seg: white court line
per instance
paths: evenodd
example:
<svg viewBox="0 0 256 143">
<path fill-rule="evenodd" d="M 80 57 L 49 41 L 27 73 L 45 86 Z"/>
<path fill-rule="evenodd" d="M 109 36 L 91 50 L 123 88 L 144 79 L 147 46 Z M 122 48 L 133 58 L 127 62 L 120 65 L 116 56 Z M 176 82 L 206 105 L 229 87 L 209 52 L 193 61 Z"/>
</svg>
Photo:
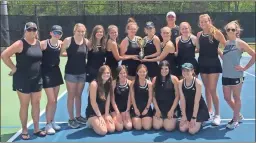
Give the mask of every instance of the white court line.
<svg viewBox="0 0 256 143">
<path fill-rule="evenodd" d="M 13 142 L 22 132 L 22 127 L 18 132 L 11 137 L 7 142 Z M 67 92 L 67 90 L 66 90 L 59 96 L 58 97 L 57 101 L 63 97 Z M 33 124 L 33 120 L 30 120 L 27 125 L 27 128 L 29 128 L 29 126 Z M 44 109 L 40 112 L 40 116 L 41 116 L 45 113 L 45 109 Z"/>
<path fill-rule="evenodd" d="M 244 71 L 245 73 L 254 77 L 256 76 L 248 72 Z"/>
</svg>

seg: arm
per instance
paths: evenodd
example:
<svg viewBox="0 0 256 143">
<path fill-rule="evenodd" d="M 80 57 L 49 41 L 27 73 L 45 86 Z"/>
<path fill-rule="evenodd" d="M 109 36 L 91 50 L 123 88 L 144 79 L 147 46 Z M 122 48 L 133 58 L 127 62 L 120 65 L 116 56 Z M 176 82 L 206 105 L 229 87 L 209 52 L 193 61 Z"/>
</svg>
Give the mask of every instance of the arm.
<svg viewBox="0 0 256 143">
<path fill-rule="evenodd" d="M 44 51 L 47 47 L 47 40 L 42 40 L 44 41 L 40 41 L 40 46 L 42 51 Z"/>
<path fill-rule="evenodd" d="M 152 88 L 152 84 L 149 80 L 148 82 L 147 80 L 149 89 L 147 90 L 149 90 L 148 95 L 149 96 L 146 108 L 148 110 L 150 108 L 152 101 L 152 96 L 153 98 L 152 91 L 153 91 Z"/>
<path fill-rule="evenodd" d="M 158 104 L 155 97 L 155 93 L 153 89 L 152 88 L 153 101 L 154 107 L 157 112 L 161 112 L 158 106 Z M 156 81 L 156 77 L 154 77 L 152 81 L 153 88 L 154 86 L 155 88 Z"/>
<path fill-rule="evenodd" d="M 115 101 L 115 97 L 114 90 L 116 85 L 116 81 L 113 81 L 112 85 L 113 89 L 112 87 L 113 92 L 113 96 L 111 96 L 111 103 L 113 108 L 118 115 L 120 113 Z"/>
<path fill-rule="evenodd" d="M 115 42 L 108 40 L 108 47 L 111 47 L 111 51 L 114 57 L 117 61 L 131 59 L 134 57 L 131 55 L 120 56 L 117 45 Z"/>
<path fill-rule="evenodd" d="M 66 37 L 68 38 L 65 38 L 61 46 L 60 55 L 61 56 L 66 56 L 67 55 L 66 50 L 70 45 L 71 43 L 71 37 Z"/>
<path fill-rule="evenodd" d="M 179 88 L 180 102 L 181 109 L 183 121 L 184 119 L 186 121 L 187 120 L 186 113 L 186 103 L 183 91 L 182 90 L 182 86 L 183 80 L 180 80 L 179 83 Z"/>
<path fill-rule="evenodd" d="M 9 47 L 8 47 L 2 52 L 1 57 L 4 63 L 12 70 L 10 74 L 11 75 L 13 75 L 16 71 L 16 67 L 13 63 L 11 59 L 11 56 L 16 53 L 21 53 L 23 49 L 23 42 L 20 40 L 18 40 Z"/>
<path fill-rule="evenodd" d="M 134 81 L 132 81 L 130 88 L 130 97 L 131 95 L 132 104 L 134 108 L 134 110 L 138 110 L 135 99 L 134 86 Z"/>
<path fill-rule="evenodd" d="M 161 53 L 160 56 L 157 57 L 152 59 L 143 59 L 143 61 L 154 62 L 158 61 L 162 61 L 169 53 L 174 53 L 175 49 L 172 43 L 169 42 L 165 47 Z"/>
<path fill-rule="evenodd" d="M 216 36 L 216 38 L 220 43 L 220 45 L 218 49 L 218 53 L 223 60 L 223 53 L 220 49 L 221 46 L 224 47 L 226 43 L 226 40 L 223 34 L 218 30 L 216 32 L 215 38 Z"/>
<path fill-rule="evenodd" d="M 181 37 L 182 36 L 178 36 L 175 41 L 176 43 L 175 42 L 176 46 L 176 49 L 175 56 L 178 56 L 178 43 Z"/>
<path fill-rule="evenodd" d="M 159 56 L 161 52 L 160 43 L 160 41 L 158 37 L 156 36 L 154 36 L 153 41 L 153 43 L 156 49 L 156 52 L 150 55 L 144 57 L 147 58 L 151 58 Z"/>
<path fill-rule="evenodd" d="M 109 116 L 110 100 L 111 100 L 110 97 L 111 99 L 110 95 L 111 96 L 109 92 L 106 100 L 105 109 L 105 116 Z"/>
<path fill-rule="evenodd" d="M 95 113 L 98 117 L 102 116 L 97 103 L 96 100 L 97 92 L 97 88 L 98 86 L 96 81 L 92 81 L 89 87 L 89 93 L 90 91 L 89 97 L 90 95 L 90 101 L 93 109 Z"/>
<path fill-rule="evenodd" d="M 245 42 L 241 40 L 240 42 L 239 40 L 239 45 L 242 49 L 244 51 L 248 53 L 251 57 L 250 61 L 248 62 L 246 66 L 242 68 L 242 71 L 244 71 L 250 68 L 255 62 L 255 51 Z"/>
<path fill-rule="evenodd" d="M 200 36 L 202 33 L 202 31 L 201 31 L 197 33 L 197 48 L 196 46 L 197 50 L 196 52 L 199 53 L 200 47 L 199 40 Z"/>
<path fill-rule="evenodd" d="M 126 112 L 130 112 L 131 105 L 132 103 L 131 98 L 131 94 L 129 93 L 127 104 L 127 107 Z M 131 82 L 132 81 L 128 80 L 129 87 L 131 88 Z"/>
<path fill-rule="evenodd" d="M 197 37 L 193 35 L 191 36 L 192 40 L 194 46 L 195 44 L 195 53 L 199 53 L 199 42 Z"/>
<path fill-rule="evenodd" d="M 195 82 L 196 86 L 196 93 L 194 101 L 194 106 L 193 113 L 192 117 L 197 117 L 199 107 L 199 103 L 202 95 L 201 94 L 202 88 L 202 84 L 200 80 L 196 79 L 195 81 L 197 82 Z"/>
<path fill-rule="evenodd" d="M 178 86 L 179 81 L 177 77 L 175 76 L 171 76 L 173 84 L 174 84 L 175 94 L 175 98 L 172 106 L 169 112 L 174 113 L 175 110 L 178 104 L 180 96 L 179 93 L 179 84 Z"/>
</svg>

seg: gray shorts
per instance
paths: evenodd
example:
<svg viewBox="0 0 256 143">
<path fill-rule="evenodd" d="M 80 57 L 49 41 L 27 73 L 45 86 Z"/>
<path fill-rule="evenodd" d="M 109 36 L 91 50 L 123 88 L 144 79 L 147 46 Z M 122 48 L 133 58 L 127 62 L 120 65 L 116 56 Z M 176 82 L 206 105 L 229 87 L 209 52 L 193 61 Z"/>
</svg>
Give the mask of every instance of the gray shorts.
<svg viewBox="0 0 256 143">
<path fill-rule="evenodd" d="M 64 79 L 69 82 L 77 83 L 80 82 L 85 83 L 86 79 L 86 73 L 84 74 L 75 75 L 71 74 L 65 74 Z"/>
</svg>

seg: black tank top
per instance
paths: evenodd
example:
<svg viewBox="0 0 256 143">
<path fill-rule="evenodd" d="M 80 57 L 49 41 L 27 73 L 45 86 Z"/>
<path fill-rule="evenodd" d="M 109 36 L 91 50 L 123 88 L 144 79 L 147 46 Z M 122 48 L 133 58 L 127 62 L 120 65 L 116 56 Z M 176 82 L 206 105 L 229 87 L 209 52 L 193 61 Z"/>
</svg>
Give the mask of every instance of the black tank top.
<svg viewBox="0 0 256 143">
<path fill-rule="evenodd" d="M 21 53 L 16 53 L 16 63 L 17 71 L 15 72 L 22 74 L 22 75 L 27 77 L 28 78 L 32 78 L 36 77 L 41 74 L 42 53 L 40 46 L 40 42 L 38 40 L 35 45 L 30 45 L 25 39 L 21 39 L 21 40 L 23 43 L 23 49 Z"/>
<path fill-rule="evenodd" d="M 113 51 L 106 51 L 106 65 L 107 65 L 112 69 L 116 69 L 118 66 L 118 62 L 115 58 L 112 52 Z"/>
<path fill-rule="evenodd" d="M 120 105 L 121 106 L 127 105 L 127 103 L 129 95 L 130 86 L 129 85 L 127 80 L 125 85 L 121 85 L 117 83 L 116 84 L 114 91 L 115 97 L 115 101 L 119 108 Z"/>
<path fill-rule="evenodd" d="M 171 29 L 171 40 L 174 45 L 175 49 L 176 52 L 176 38 L 180 35 L 179 32 L 180 34 L 179 30 L 179 26 L 177 26 Z M 163 39 L 160 33 L 159 32 L 159 36 L 158 36 L 161 42 L 163 42 Z"/>
<path fill-rule="evenodd" d="M 191 37 L 188 37 L 190 38 L 186 41 L 182 40 L 182 36 L 178 43 L 178 56 L 179 60 L 184 61 L 184 60 L 193 59 L 195 58 L 195 47 L 196 47 L 193 43 Z"/>
<path fill-rule="evenodd" d="M 87 48 L 86 45 L 82 44 L 83 45 L 77 45 L 75 42 L 74 37 L 71 38 L 71 43 L 69 47 L 66 49 L 68 58 L 67 63 L 65 69 L 65 73 L 70 74 L 78 75 L 79 74 L 84 74 L 86 71 L 86 61 L 85 63 L 86 57 L 86 52 Z"/>
<path fill-rule="evenodd" d="M 105 114 L 105 110 L 106 100 L 100 98 L 98 89 L 96 95 L 96 102 L 100 111 L 102 115 Z M 95 112 L 94 111 L 91 104 L 90 95 L 88 97 L 88 109 L 87 110 L 91 111 Z M 108 96 L 108 93 L 104 93 L 107 95 L 105 98 L 107 99 Z"/>
<path fill-rule="evenodd" d="M 88 65 L 87 63 L 88 68 L 98 69 L 97 70 L 105 63 L 106 52 L 100 49 L 102 48 L 99 45 L 98 47 L 99 50 L 97 51 L 90 50 L 88 53 Z"/>
<path fill-rule="evenodd" d="M 47 46 L 45 50 L 43 50 L 42 66 L 43 67 L 48 68 L 46 67 L 50 67 L 59 66 L 60 60 L 60 47 L 59 43 L 57 46 L 52 46 L 49 39 L 47 39 Z"/>
<path fill-rule="evenodd" d="M 199 38 L 199 42 L 200 48 L 199 53 L 199 57 L 210 58 L 218 58 L 218 49 L 219 41 L 217 40 L 213 37 L 213 40 L 211 41 L 209 40 L 209 36 L 208 34 L 204 34 L 202 33 Z"/>
<path fill-rule="evenodd" d="M 158 105 L 160 103 L 162 104 L 167 103 L 171 105 L 173 104 L 175 97 L 175 92 L 174 85 L 172 81 L 171 77 L 166 77 L 169 79 L 165 79 L 167 80 L 161 82 L 161 84 L 156 86 L 155 91 L 155 97 L 157 101 Z M 158 84 L 157 82 L 156 84 Z"/>
<path fill-rule="evenodd" d="M 137 38 L 135 38 L 135 41 L 130 40 L 127 36 L 129 44 L 128 45 L 127 50 L 125 54 L 128 55 L 139 55 L 140 49 L 140 48 L 137 42 Z"/>
<path fill-rule="evenodd" d="M 185 78 L 183 81 L 182 86 L 182 90 L 185 98 L 186 104 L 186 110 L 190 110 L 193 111 L 194 107 L 194 101 L 196 93 L 196 79 L 197 78 L 193 77 L 193 80 L 191 85 L 190 86 L 186 86 L 185 83 Z M 199 102 L 199 105 L 204 104 L 204 100 L 202 96 L 201 97 L 201 98 Z M 199 107 L 201 107 L 200 105 Z"/>
<path fill-rule="evenodd" d="M 156 53 L 156 51 L 157 51 L 155 46 L 153 42 L 153 38 L 149 40 L 148 40 L 144 48 L 144 52 L 145 56 L 150 55 Z"/>
<path fill-rule="evenodd" d="M 149 90 L 147 81 L 146 84 L 144 86 L 136 85 L 135 86 L 134 91 L 135 99 L 137 107 L 140 111 L 143 111 L 145 108 L 147 104 L 149 96 L 148 95 Z"/>
<path fill-rule="evenodd" d="M 176 67 L 175 58 L 175 54 L 173 53 L 168 53 L 168 55 L 162 60 L 167 60 L 168 61 L 170 65 L 171 73 L 174 74 Z M 165 46 L 161 49 L 164 49 L 166 45 L 162 45 Z"/>
</svg>

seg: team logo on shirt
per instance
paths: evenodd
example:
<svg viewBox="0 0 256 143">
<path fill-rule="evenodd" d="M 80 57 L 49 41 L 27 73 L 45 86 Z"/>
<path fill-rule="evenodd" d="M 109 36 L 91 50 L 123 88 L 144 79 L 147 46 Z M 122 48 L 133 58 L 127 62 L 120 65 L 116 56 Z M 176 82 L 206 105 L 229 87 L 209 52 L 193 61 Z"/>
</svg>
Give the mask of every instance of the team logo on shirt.
<svg viewBox="0 0 256 143">
<path fill-rule="evenodd" d="M 195 88 L 192 88 L 192 90 L 195 90 Z"/>
</svg>

